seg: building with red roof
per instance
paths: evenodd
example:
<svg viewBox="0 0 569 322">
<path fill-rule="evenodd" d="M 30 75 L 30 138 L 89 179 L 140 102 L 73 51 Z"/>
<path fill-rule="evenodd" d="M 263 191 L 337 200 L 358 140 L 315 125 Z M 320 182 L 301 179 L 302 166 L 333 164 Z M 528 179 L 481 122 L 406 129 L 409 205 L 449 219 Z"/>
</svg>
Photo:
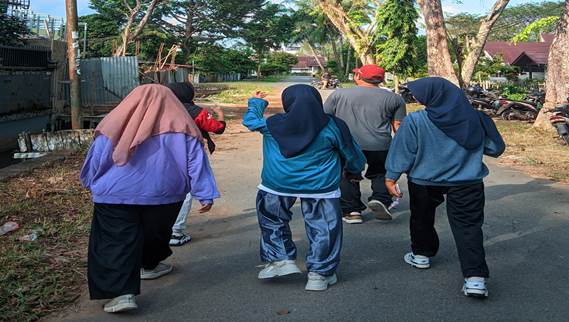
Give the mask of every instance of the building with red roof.
<svg viewBox="0 0 569 322">
<path fill-rule="evenodd" d="M 510 42 L 500 41 L 492 41 L 487 43 L 484 49 L 484 53 L 486 57 L 491 59 L 497 57 L 502 57 L 505 64 L 516 66 L 520 69 L 520 78 L 539 79 L 543 79 L 545 75 L 550 47 L 554 39 L 554 35 L 548 34 L 540 35 L 540 42 L 519 42 L 515 44 Z"/>
<path fill-rule="evenodd" d="M 297 56 L 298 60 L 298 63 L 291 67 L 291 73 L 296 74 L 309 74 L 313 75 L 320 71 L 320 65 L 316 59 L 318 59 L 325 68 L 327 65 L 327 58 L 322 56 Z"/>
</svg>

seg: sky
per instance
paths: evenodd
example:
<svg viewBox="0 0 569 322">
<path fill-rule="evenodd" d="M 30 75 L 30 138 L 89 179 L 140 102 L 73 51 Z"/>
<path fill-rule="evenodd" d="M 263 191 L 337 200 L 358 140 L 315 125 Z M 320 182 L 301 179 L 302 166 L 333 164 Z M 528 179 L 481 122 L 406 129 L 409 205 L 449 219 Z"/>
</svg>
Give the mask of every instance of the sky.
<svg viewBox="0 0 569 322">
<path fill-rule="evenodd" d="M 493 0 L 465 0 L 461 1 L 451 0 L 443 0 L 444 11 L 450 14 L 454 14 L 462 12 L 466 12 L 476 14 L 482 14 L 486 12 L 490 9 L 494 2 Z M 43 14 L 47 14 L 58 17 L 65 17 L 65 0 L 30 0 L 32 10 L 37 13 Z M 80 16 L 91 13 L 93 12 L 89 7 L 89 0 L 77 0 L 78 6 L 78 12 Z M 511 0 L 509 6 L 532 2 L 535 3 L 542 2 L 542 0 Z"/>
</svg>

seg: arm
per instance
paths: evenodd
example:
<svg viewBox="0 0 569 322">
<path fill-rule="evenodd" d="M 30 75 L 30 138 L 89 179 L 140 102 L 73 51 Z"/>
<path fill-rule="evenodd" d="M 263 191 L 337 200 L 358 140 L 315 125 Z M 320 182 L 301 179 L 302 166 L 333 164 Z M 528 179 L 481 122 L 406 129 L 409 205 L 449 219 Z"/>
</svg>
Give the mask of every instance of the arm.
<svg viewBox="0 0 569 322">
<path fill-rule="evenodd" d="M 494 158 L 498 157 L 505 151 L 506 147 L 505 143 L 496 126 L 493 120 L 489 117 L 485 115 L 480 114 L 482 122 L 486 136 L 484 144 L 484 154 Z"/>
<path fill-rule="evenodd" d="M 336 111 L 336 91 L 334 91 L 326 100 L 324 104 L 324 112 L 331 115 L 335 115 Z"/>
<path fill-rule="evenodd" d="M 216 120 L 212 114 L 206 109 L 202 109 L 202 110 L 199 114 L 195 119 L 196 125 L 202 130 L 207 132 L 211 132 L 217 134 L 221 134 L 225 131 L 226 125 L 225 121 L 223 119 L 223 112 L 220 113 L 216 112 L 218 115 L 221 115 L 220 120 Z"/>
<path fill-rule="evenodd" d="M 90 189 L 91 184 L 99 169 L 101 162 L 103 143 L 103 139 L 100 135 L 100 137 L 96 138 L 91 145 L 87 155 L 84 162 L 80 175 L 80 179 L 82 184 L 85 188 Z"/>
<path fill-rule="evenodd" d="M 188 137 L 186 141 L 187 147 L 187 169 L 190 182 L 190 192 L 193 198 L 197 199 L 203 205 L 212 204 L 214 199 L 219 198 L 219 194 L 213 172 L 210 166 L 209 161 L 203 147 L 199 141 L 192 137 Z"/>
<path fill-rule="evenodd" d="M 406 114 L 406 104 L 403 98 L 398 95 L 397 99 L 396 100 L 396 107 L 393 118 L 392 125 L 393 132 L 395 133 L 399 130 L 402 120 L 405 118 Z"/>
<path fill-rule="evenodd" d="M 399 130 L 391 144 L 386 162 L 386 180 L 397 181 L 403 173 L 409 172 L 414 164 L 418 147 L 417 144 L 417 137 L 414 125 L 410 116 L 403 121 Z"/>
<path fill-rule="evenodd" d="M 266 120 L 264 117 L 264 112 L 268 105 L 268 103 L 266 100 L 259 98 L 250 98 L 248 102 L 248 109 L 243 118 L 242 124 L 246 127 L 251 131 L 258 131 L 264 134 L 267 130 L 266 124 Z"/>
<path fill-rule="evenodd" d="M 338 150 L 341 158 L 344 162 L 344 168 L 343 170 L 349 174 L 353 174 L 360 175 L 363 170 L 365 169 L 366 159 L 358 144 L 354 141 L 351 135 L 345 135 L 350 137 L 351 142 L 345 142 L 340 127 L 344 127 L 345 131 L 349 132 L 347 125 L 342 121 L 338 119 L 332 118 L 331 122 L 335 122 L 336 126 L 335 135 L 335 140 L 334 144 Z"/>
</svg>

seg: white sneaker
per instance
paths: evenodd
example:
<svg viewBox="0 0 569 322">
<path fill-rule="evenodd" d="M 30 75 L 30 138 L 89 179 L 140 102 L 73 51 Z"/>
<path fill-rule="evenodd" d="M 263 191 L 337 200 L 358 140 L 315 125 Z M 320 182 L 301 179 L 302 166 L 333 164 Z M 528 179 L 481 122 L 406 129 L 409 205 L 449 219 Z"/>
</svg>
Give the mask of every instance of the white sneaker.
<svg viewBox="0 0 569 322">
<path fill-rule="evenodd" d="M 131 294 L 128 294 L 116 297 L 104 305 L 104 311 L 108 313 L 115 313 L 127 311 L 137 309 L 138 307 L 135 301 L 135 295 Z"/>
<path fill-rule="evenodd" d="M 486 287 L 486 279 L 483 277 L 470 277 L 465 279 L 464 284 L 462 290 L 465 296 L 480 298 L 488 298 L 488 291 Z"/>
<path fill-rule="evenodd" d="M 297 274 L 302 273 L 300 269 L 296 264 L 294 260 L 284 260 L 282 261 L 272 262 L 265 265 L 264 269 L 260 271 L 258 275 L 258 279 L 268 279 L 276 277 L 289 275 L 292 274 Z"/>
<path fill-rule="evenodd" d="M 363 222 L 363 218 L 360 212 L 352 212 L 350 213 L 343 214 L 342 219 L 345 222 L 349 224 L 362 224 Z"/>
<path fill-rule="evenodd" d="M 422 255 L 416 255 L 411 252 L 406 254 L 405 254 L 404 258 L 405 262 L 414 267 L 421 269 L 426 269 L 430 268 L 430 258 Z"/>
<path fill-rule="evenodd" d="M 141 274 L 140 278 L 143 280 L 149 280 L 156 279 L 165 275 L 173 271 L 173 266 L 170 264 L 163 263 L 159 263 L 155 268 L 151 270 L 146 270 L 148 269 L 141 268 Z"/>
<path fill-rule="evenodd" d="M 325 276 L 312 272 L 308 272 L 308 280 L 304 290 L 311 291 L 325 291 L 328 287 L 337 283 L 337 277 L 335 273 L 330 276 Z"/>
<path fill-rule="evenodd" d="M 391 213 L 385 205 L 381 202 L 377 200 L 372 200 L 368 202 L 368 207 L 373 211 L 375 215 L 378 220 L 383 220 L 385 221 L 392 220 L 392 215 Z"/>
<path fill-rule="evenodd" d="M 169 245 L 172 246 L 181 246 L 191 241 L 191 237 L 189 234 L 187 235 L 183 233 L 173 233 L 169 242 Z"/>
</svg>

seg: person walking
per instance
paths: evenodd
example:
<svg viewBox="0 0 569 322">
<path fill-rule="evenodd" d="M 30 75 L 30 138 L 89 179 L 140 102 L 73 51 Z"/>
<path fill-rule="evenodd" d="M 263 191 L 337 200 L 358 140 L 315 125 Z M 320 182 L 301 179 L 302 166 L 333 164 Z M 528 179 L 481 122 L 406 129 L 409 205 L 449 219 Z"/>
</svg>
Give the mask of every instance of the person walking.
<svg viewBox="0 0 569 322">
<path fill-rule="evenodd" d="M 354 70 L 354 79 L 357 86 L 353 88 L 339 89 L 332 93 L 324 104 L 324 111 L 341 119 L 347 124 L 356 141 L 362 149 L 368 165 L 365 177 L 371 181 L 372 194 L 369 198 L 367 206 L 375 213 L 377 220 L 391 220 L 392 216 L 389 209 L 392 199 L 385 186 L 385 163 L 392 137 L 392 132 L 396 132 L 402 119 L 406 116 L 406 104 L 402 97 L 388 90 L 378 87 L 384 82 L 385 70 L 376 65 L 366 65 Z M 363 224 L 362 212 L 367 208 L 361 199 L 360 183 L 351 181 L 343 178 L 341 182 L 341 204 L 343 215 L 343 221 L 350 224 Z"/>
<path fill-rule="evenodd" d="M 172 91 L 184 106 L 200 130 L 202 135 L 206 141 L 210 154 L 214 153 L 216 146 L 209 133 L 223 134 L 226 128 L 226 124 L 223 112 L 219 107 L 214 109 L 217 118 L 208 110 L 194 104 L 195 90 L 192 84 L 188 82 L 177 82 L 166 85 Z M 172 235 L 170 241 L 170 246 L 181 246 L 191 241 L 191 236 L 187 232 L 187 221 L 193 198 L 189 192 L 185 199 L 175 222 L 172 228 Z M 209 211 L 213 204 L 204 204 L 197 212 L 202 213 Z"/>
<path fill-rule="evenodd" d="M 411 210 L 410 226 L 411 238 L 411 251 L 404 256 L 405 262 L 414 267 L 421 269 L 431 268 L 431 258 L 438 254 L 439 240 L 434 225 L 436 208 L 446 200 L 447 215 L 456 245 L 464 279 L 462 291 L 468 296 L 484 298 L 488 296 L 486 281 L 490 274 L 485 259 L 482 227 L 484 220 L 484 208 L 485 202 L 483 178 L 490 172 L 483 162 L 483 155 L 498 157 L 505 151 L 505 144 L 493 121 L 489 117 L 473 108 L 460 88 L 443 78 L 429 77 L 408 83 L 408 88 L 419 103 L 425 105 L 427 109 L 409 114 L 403 122 L 392 143 L 387 160 L 386 186 L 392 195 L 398 197 L 402 196 L 396 185 L 403 172 L 407 175 Z"/>
<path fill-rule="evenodd" d="M 84 163 L 80 176 L 82 184 L 91 191 L 94 204 L 94 211 L 88 249 L 88 265 L 87 270 L 90 299 L 112 299 L 104 305 L 104 311 L 111 313 L 137 309 L 135 296 L 140 294 L 140 279 L 155 279 L 170 273 L 173 269 L 172 265 L 161 262 L 172 254 L 169 243 L 173 225 L 188 191 L 204 205 L 211 205 L 219 194 L 208 159 L 203 146 L 200 131 L 184 107 L 172 92 L 165 86 L 152 84 L 137 87 L 115 108 L 104 118 L 95 130 L 95 138 Z"/>
<path fill-rule="evenodd" d="M 260 254 L 265 266 L 258 275 L 258 279 L 267 279 L 301 272 L 296 263 L 297 250 L 293 240 L 289 225 L 292 215 L 291 209 L 298 198 L 301 202 L 301 206 L 309 242 L 309 249 L 306 259 L 306 266 L 308 270 L 308 279 L 305 289 L 309 291 L 323 291 L 337 282 L 336 270 L 339 264 L 342 245 L 342 228 L 339 184 L 342 173 L 352 180 L 359 180 L 365 164 L 364 156 L 353 139 L 348 128 L 343 121 L 324 113 L 320 93 L 314 88 L 307 85 L 292 85 L 282 93 L 284 112 L 265 119 L 263 115 L 268 104 L 262 93 L 256 93 L 255 97 L 249 100 L 248 110 L 244 116 L 243 125 L 252 131 L 259 131 L 263 136 L 263 168 L 256 203 L 258 219 L 261 232 Z"/>
</svg>

